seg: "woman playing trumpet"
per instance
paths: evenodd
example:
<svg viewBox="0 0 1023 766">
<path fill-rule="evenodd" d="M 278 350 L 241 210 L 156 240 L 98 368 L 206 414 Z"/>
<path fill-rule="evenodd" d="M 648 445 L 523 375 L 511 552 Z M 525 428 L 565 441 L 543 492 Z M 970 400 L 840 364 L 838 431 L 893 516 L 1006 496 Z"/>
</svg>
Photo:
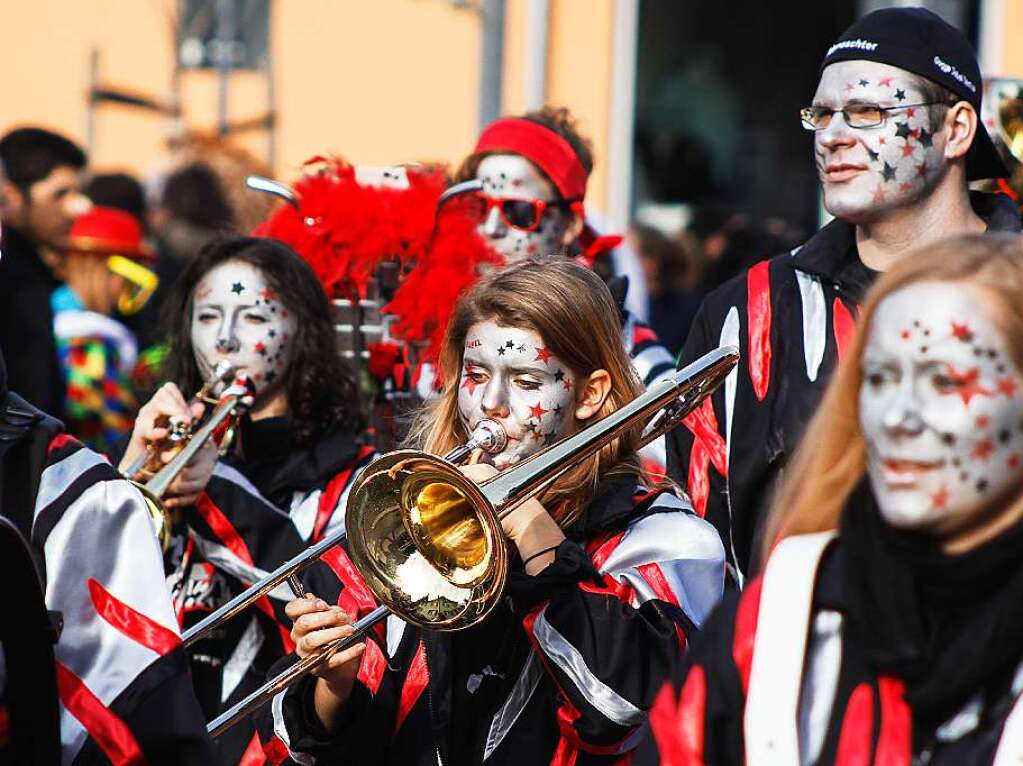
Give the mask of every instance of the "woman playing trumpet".
<svg viewBox="0 0 1023 766">
<path fill-rule="evenodd" d="M 469 763 L 613 762 L 635 747 L 648 706 L 680 651 L 723 592 L 724 554 L 716 533 L 668 489 L 652 487 L 636 459 L 637 426 L 502 519 L 514 560 L 504 599 L 481 623 L 454 633 L 431 633 L 389 618 L 383 650 L 371 641 L 340 652 L 274 702 L 276 732 L 294 753 L 310 753 L 332 762 Z M 601 279 L 587 269 L 566 261 L 524 262 L 485 278 L 457 303 L 440 359 L 446 390 L 414 426 L 412 440 L 429 452 L 442 455 L 463 441 L 484 417 L 499 422 L 508 436 L 506 448 L 463 470 L 479 482 L 618 409 L 642 391 L 622 344 L 615 303 Z M 288 604 L 297 654 L 305 656 L 350 631 L 351 615 L 311 595 Z"/>
<path fill-rule="evenodd" d="M 271 239 L 235 236 L 211 242 L 187 266 L 169 299 L 170 351 L 167 366 L 170 380 L 141 411 L 123 465 L 166 435 L 165 418 L 175 417 L 190 422 L 202 409 L 188 403 L 182 393 L 196 391 L 221 361 L 249 377 L 255 388 L 254 404 L 240 422 L 230 451 L 216 464 L 216 448 L 207 449 L 179 479 L 176 498 L 168 504 L 179 509 L 165 563 L 180 627 L 189 628 L 253 582 L 340 524 L 347 490 L 355 473 L 372 452 L 358 441 L 361 424 L 356 383 L 337 355 L 326 295 L 310 268 L 286 245 Z M 195 687 L 209 719 L 259 685 L 270 665 L 291 650 L 283 607 L 288 596 L 277 590 L 259 602 L 251 615 L 220 627 L 189 648 Z M 218 740 L 223 761 L 235 764 L 252 741 L 253 728 L 240 726 Z M 336 599 L 339 578 L 320 566 L 306 576 L 327 576 L 316 588 Z"/>
</svg>

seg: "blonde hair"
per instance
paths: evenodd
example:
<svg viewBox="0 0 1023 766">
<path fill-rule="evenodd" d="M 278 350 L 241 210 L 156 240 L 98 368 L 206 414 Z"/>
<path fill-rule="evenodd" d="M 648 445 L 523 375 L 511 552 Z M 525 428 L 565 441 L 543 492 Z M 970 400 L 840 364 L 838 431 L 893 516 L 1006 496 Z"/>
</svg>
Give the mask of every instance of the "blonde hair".
<svg viewBox="0 0 1023 766">
<path fill-rule="evenodd" d="M 859 423 L 859 394 L 862 378 L 862 356 L 873 317 L 882 299 L 909 285 L 925 282 L 946 282 L 972 288 L 983 294 L 993 308 L 991 319 L 1009 341 L 1011 357 L 1018 370 L 1023 370 L 1023 238 L 1016 235 L 968 235 L 945 240 L 919 250 L 882 275 L 865 300 L 850 349 L 837 370 L 816 413 L 809 424 L 771 506 L 765 530 L 761 561 L 765 561 L 774 543 L 787 536 L 836 529 L 847 499 L 866 472 L 866 447 Z"/>
<path fill-rule="evenodd" d="M 574 421 L 574 430 L 605 417 L 636 397 L 643 390 L 623 346 L 617 306 L 605 284 L 592 271 L 567 260 L 524 261 L 483 278 L 457 302 L 445 335 L 438 365 L 445 387 L 442 395 L 418 413 L 410 430 L 409 444 L 434 454 L 445 454 L 468 438 L 458 416 L 458 394 L 464 346 L 469 329 L 478 322 L 493 321 L 500 325 L 536 332 L 554 355 L 578 377 L 587 377 L 596 370 L 606 370 L 610 377 L 610 391 L 599 412 L 586 421 Z M 563 528 L 578 518 L 595 491 L 601 477 L 613 470 L 635 474 L 646 479 L 634 454 L 641 430 L 638 424 L 581 465 L 566 474 L 539 498 Z"/>
</svg>

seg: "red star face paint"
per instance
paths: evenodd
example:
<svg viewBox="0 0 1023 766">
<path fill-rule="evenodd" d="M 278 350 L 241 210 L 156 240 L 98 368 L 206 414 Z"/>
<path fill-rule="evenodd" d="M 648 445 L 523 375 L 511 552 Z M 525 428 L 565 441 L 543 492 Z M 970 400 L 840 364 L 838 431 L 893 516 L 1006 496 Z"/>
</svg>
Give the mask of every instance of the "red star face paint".
<svg viewBox="0 0 1023 766">
<path fill-rule="evenodd" d="M 283 378 L 289 359 L 289 340 L 294 334 L 294 322 L 257 268 L 243 261 L 230 260 L 207 272 L 194 290 L 191 324 L 191 339 L 200 371 L 204 378 L 209 376 L 217 362 L 226 359 L 235 365 L 238 371 L 248 373 L 259 393 Z"/>
<path fill-rule="evenodd" d="M 538 225 L 531 231 L 510 225 L 497 208 L 492 206 L 478 227 L 478 231 L 497 252 L 510 264 L 528 257 L 561 256 L 565 248 L 563 238 L 571 222 L 570 215 L 560 209 L 548 208 L 544 211 Z M 477 177 L 482 183 L 482 193 L 489 198 L 551 202 L 558 196 L 552 185 L 528 159 L 512 153 L 486 156 L 478 166 Z"/>
<path fill-rule="evenodd" d="M 859 419 L 867 447 L 869 476 L 883 517 L 893 526 L 909 529 L 963 529 L 1021 484 L 1020 461 L 1023 450 L 1023 379 L 1009 357 L 1004 337 L 991 320 L 986 303 L 972 289 L 946 283 L 911 284 L 882 300 L 871 322 L 863 358 L 863 377 L 859 398 Z"/>
<path fill-rule="evenodd" d="M 468 332 L 462 362 L 462 371 L 458 394 L 459 416 L 468 434 L 483 417 L 496 420 L 505 428 L 509 442 L 503 452 L 483 457 L 500 469 L 513 464 L 566 435 L 573 418 L 574 406 L 573 373 L 548 349 L 540 336 L 531 331 L 507 327 L 489 321 L 474 324 Z"/>
<path fill-rule="evenodd" d="M 874 127 L 852 128 L 841 113 L 835 112 L 826 128 L 814 132 L 814 153 L 826 209 L 835 216 L 850 223 L 868 223 L 883 218 L 885 213 L 912 204 L 933 190 L 948 168 L 944 155 L 945 136 L 943 128 L 932 132 L 929 107 L 920 105 L 928 100 L 907 72 L 889 65 L 866 61 L 846 61 L 832 64 L 824 70 L 813 100 L 814 105 L 836 110 L 849 106 L 875 105 L 890 110 L 881 113 L 881 123 Z"/>
</svg>

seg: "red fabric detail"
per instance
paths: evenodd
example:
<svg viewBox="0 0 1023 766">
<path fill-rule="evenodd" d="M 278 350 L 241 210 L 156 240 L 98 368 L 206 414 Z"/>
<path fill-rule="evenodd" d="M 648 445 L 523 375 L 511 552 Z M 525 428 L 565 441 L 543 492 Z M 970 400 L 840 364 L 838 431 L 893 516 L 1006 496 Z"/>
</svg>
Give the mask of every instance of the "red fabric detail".
<svg viewBox="0 0 1023 766">
<path fill-rule="evenodd" d="M 321 493 L 318 504 L 317 512 L 310 544 L 318 542 L 322 539 L 323 533 L 337 507 L 338 500 L 350 480 L 355 464 L 353 463 L 331 479 Z"/>
<path fill-rule="evenodd" d="M 579 750 L 566 737 L 562 736 L 559 741 L 554 754 L 550 762 L 550 766 L 573 766 L 577 761 Z"/>
<path fill-rule="evenodd" d="M 706 694 L 706 676 L 702 666 L 694 665 L 690 670 L 678 700 L 670 682 L 665 683 L 656 697 L 649 713 L 650 726 L 657 745 L 661 766 L 693 766 L 704 763 L 704 737 Z"/>
<path fill-rule="evenodd" d="M 244 540 L 234 527 L 226 516 L 204 491 L 194 505 L 197 510 L 220 540 L 236 557 L 251 566 L 255 566 L 252 556 Z M 278 629 L 285 652 L 290 654 L 294 649 L 294 643 L 290 635 L 290 630 L 280 623 L 267 596 L 263 596 L 255 603 L 256 607 L 277 624 Z"/>
<path fill-rule="evenodd" d="M 728 460 L 727 445 L 724 438 L 720 433 L 718 423 L 711 398 L 707 397 L 703 401 L 700 406 L 688 415 L 683 422 L 696 438 L 702 441 L 715 468 L 721 476 L 727 477 L 728 471 Z"/>
<path fill-rule="evenodd" d="M 264 750 L 260 741 L 258 733 L 254 733 L 246 749 L 238 762 L 238 766 L 263 766 L 267 759 Z"/>
<path fill-rule="evenodd" d="M 377 603 L 372 592 L 365 583 L 360 575 L 341 546 L 336 546 L 322 556 L 321 560 L 328 565 L 344 586 L 338 598 L 338 604 L 351 616 L 356 619 L 367 614 L 377 607 Z M 385 639 L 385 624 L 381 622 L 374 629 L 381 641 Z"/>
<path fill-rule="evenodd" d="M 748 322 L 749 371 L 754 392 L 759 402 L 763 401 L 769 388 L 772 353 L 771 344 L 771 327 L 772 315 L 769 273 L 770 261 L 765 260 L 758 263 L 749 269 L 747 276 L 748 296 L 747 300 Z"/>
<path fill-rule="evenodd" d="M 491 123 L 482 133 L 474 150 L 474 154 L 489 153 L 512 153 L 521 155 L 537 165 L 549 177 L 564 200 L 581 200 L 585 197 L 587 174 L 575 151 L 565 139 L 550 129 L 533 121 L 521 118 L 503 118 Z"/>
<path fill-rule="evenodd" d="M 911 762 L 911 745 L 912 729 L 910 709 L 904 698 L 904 685 L 896 679 L 883 675 L 878 678 L 878 689 L 880 701 L 880 728 L 874 766 L 903 766 Z"/>
<path fill-rule="evenodd" d="M 59 696 L 63 705 L 82 725 L 90 736 L 114 766 L 140 766 L 146 762 L 140 747 L 128 726 L 102 703 L 74 673 L 57 660 L 56 669 Z"/>
<path fill-rule="evenodd" d="M 181 640 L 178 634 L 162 625 L 118 599 L 108 591 L 96 579 L 88 578 L 87 584 L 92 602 L 99 616 L 117 630 L 137 643 L 161 655 L 164 655 L 181 645 Z"/>
<path fill-rule="evenodd" d="M 709 470 L 710 466 L 710 453 L 699 438 L 694 438 L 690 456 L 687 483 L 687 489 L 694 506 L 694 510 L 701 518 L 705 517 L 709 498 L 710 486 Z"/>
<path fill-rule="evenodd" d="M 1009 197 L 1014 202 L 1018 203 L 1020 199 L 1019 195 L 1010 185 L 1007 180 L 1003 178 L 996 179 L 995 181 L 1000 191 Z"/>
<path fill-rule="evenodd" d="M 226 516 L 204 491 L 194 505 L 197 510 L 224 545 L 238 558 L 250 566 L 254 566 L 254 561 L 245 542 Z"/>
<path fill-rule="evenodd" d="M 649 563 L 635 567 L 638 572 L 651 588 L 658 599 L 675 606 L 681 608 L 678 598 L 665 577 L 658 563 Z M 681 626 L 675 625 L 681 651 L 685 649 L 687 638 Z"/>
<path fill-rule="evenodd" d="M 660 342 L 656 334 L 651 328 L 641 324 L 635 324 L 633 330 L 633 337 L 632 339 L 633 345 L 637 345 L 643 342 Z"/>
<path fill-rule="evenodd" d="M 617 533 L 610 533 L 601 538 L 597 538 L 586 546 L 588 553 L 595 568 L 600 570 L 606 562 L 613 550 L 619 545 L 625 534 L 625 531 Z"/>
<path fill-rule="evenodd" d="M 839 362 L 843 359 L 855 329 L 855 320 L 840 298 L 836 297 L 833 303 L 833 329 L 835 337 Z"/>
<path fill-rule="evenodd" d="M 49 453 L 69 445 L 75 445 L 80 446 L 80 442 L 71 435 L 67 433 L 59 433 L 51 439 L 47 447 Z"/>
<path fill-rule="evenodd" d="M 387 663 L 382 651 L 377 643 L 373 641 L 366 641 L 365 648 L 361 660 L 357 678 L 375 695 L 378 691 L 386 669 Z"/>
<path fill-rule="evenodd" d="M 852 691 L 842 722 L 835 763 L 844 766 L 869 766 L 871 753 L 874 723 L 874 692 L 869 684 L 861 683 Z"/>
<path fill-rule="evenodd" d="M 420 642 L 402 687 L 394 729 L 395 733 L 400 729 L 408 715 L 426 688 L 429 680 L 429 675 L 424 644 Z"/>
<path fill-rule="evenodd" d="M 369 353 L 368 370 L 375 379 L 382 382 L 391 376 L 402 352 L 401 346 L 392 342 L 375 342 L 366 345 Z"/>
<path fill-rule="evenodd" d="M 735 620 L 732 653 L 734 662 L 740 676 L 743 692 L 748 693 L 749 680 L 753 656 L 754 642 L 758 618 L 763 581 L 762 575 L 749 583 L 742 593 L 738 605 Z"/>
<path fill-rule="evenodd" d="M 596 259 L 604 253 L 608 253 L 618 246 L 625 239 L 620 235 L 593 235 L 587 238 L 581 235 L 578 240 L 579 244 L 584 245 L 584 250 L 576 259 L 580 264 L 588 268 L 593 268 Z M 576 203 L 572 205 L 572 209 L 581 219 L 585 220 L 585 213 L 581 204 Z"/>
<path fill-rule="evenodd" d="M 280 738 L 275 735 L 263 746 L 263 751 L 266 756 L 269 766 L 279 766 L 287 760 L 290 755 L 286 746 Z"/>
<path fill-rule="evenodd" d="M 625 603 L 632 603 L 634 592 L 632 588 L 626 584 L 609 575 L 605 574 L 602 578 L 601 582 L 597 583 L 590 580 L 580 581 L 578 586 L 582 591 L 593 594 L 613 597 Z"/>
<path fill-rule="evenodd" d="M 9 737 L 10 733 L 9 728 L 9 714 L 6 706 L 0 705 L 0 747 L 6 747 L 9 743 Z"/>
</svg>

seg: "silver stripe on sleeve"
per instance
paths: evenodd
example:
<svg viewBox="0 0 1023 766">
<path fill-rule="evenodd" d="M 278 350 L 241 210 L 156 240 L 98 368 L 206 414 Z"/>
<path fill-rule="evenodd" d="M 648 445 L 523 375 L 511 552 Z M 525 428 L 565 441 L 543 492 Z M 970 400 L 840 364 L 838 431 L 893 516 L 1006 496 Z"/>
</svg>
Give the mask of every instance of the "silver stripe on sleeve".
<svg viewBox="0 0 1023 766">
<path fill-rule="evenodd" d="M 223 666 L 221 700 L 222 704 L 228 700 L 256 658 L 265 638 L 259 626 L 258 619 L 253 616 L 230 656 Z"/>
<path fill-rule="evenodd" d="M 287 691 L 282 691 L 273 698 L 271 705 L 274 727 L 274 733 L 283 743 L 288 750 L 290 758 L 301 766 L 314 766 L 316 759 L 308 753 L 303 753 L 292 750 L 290 743 L 290 738 L 283 714 L 283 699 Z"/>
<path fill-rule="evenodd" d="M 803 344 L 807 378 L 815 382 L 824 356 L 827 338 L 827 307 L 820 278 L 796 269 L 795 273 L 801 297 L 802 307 Z"/>
<path fill-rule="evenodd" d="M 35 507 L 35 519 L 48 506 L 61 496 L 77 477 L 89 469 L 98 465 L 107 464 L 106 459 L 89 449 L 79 449 L 59 462 L 49 466 L 42 472 Z"/>
<path fill-rule="evenodd" d="M 716 530 L 707 522 L 694 515 L 682 512 L 689 505 L 675 496 L 665 493 L 655 500 L 658 507 L 669 506 L 679 508 L 678 512 L 654 513 L 630 523 L 623 538 L 604 563 L 601 571 L 626 580 L 635 587 L 638 573 L 625 578 L 625 573 L 647 564 L 657 564 L 684 612 L 698 626 L 702 625 L 721 598 L 723 590 L 724 550 Z M 645 586 L 636 593 L 642 601 L 651 591 Z"/>
<path fill-rule="evenodd" d="M 247 584 L 251 584 L 266 578 L 269 573 L 261 568 L 250 565 L 240 559 L 226 547 L 207 539 L 196 533 L 194 529 L 189 528 L 189 535 L 204 558 L 211 564 Z M 288 602 L 294 599 L 294 595 L 287 583 L 282 583 L 271 591 L 267 595 L 279 601 Z"/>
<path fill-rule="evenodd" d="M 530 653 L 520 674 L 510 694 L 492 720 L 485 746 L 483 761 L 487 759 L 500 744 L 515 723 L 533 694 L 543 674 L 543 670 L 539 660 L 534 653 Z"/>
<path fill-rule="evenodd" d="M 538 643 L 549 659 L 563 671 L 594 708 L 611 721 L 623 727 L 635 726 L 646 720 L 646 713 L 634 705 L 604 683 L 589 669 L 579 651 L 546 620 L 546 606 L 533 624 L 533 633 Z"/>
<path fill-rule="evenodd" d="M 319 502 L 322 493 L 321 489 L 309 493 L 297 492 L 293 493 L 289 514 L 303 541 L 308 543 L 313 533 L 318 512 Z"/>
</svg>

